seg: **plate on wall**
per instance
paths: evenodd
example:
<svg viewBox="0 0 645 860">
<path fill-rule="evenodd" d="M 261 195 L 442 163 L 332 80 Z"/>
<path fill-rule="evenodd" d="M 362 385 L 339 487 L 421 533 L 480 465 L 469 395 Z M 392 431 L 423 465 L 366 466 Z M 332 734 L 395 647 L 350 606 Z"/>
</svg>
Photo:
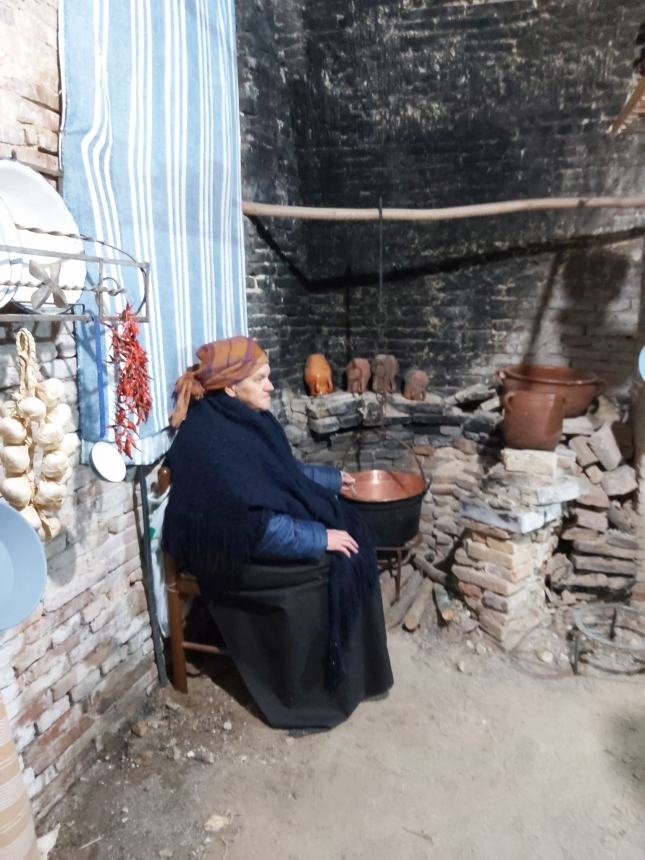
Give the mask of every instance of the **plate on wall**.
<svg viewBox="0 0 645 860">
<path fill-rule="evenodd" d="M 12 299 L 15 288 L 10 284 L 19 280 L 22 269 L 22 259 L 19 253 L 0 250 L 0 308 Z M 20 246 L 20 239 L 9 209 L 0 196 L 0 245 Z"/>
<path fill-rule="evenodd" d="M 0 195 L 17 229 L 18 244 L 25 248 L 76 254 L 85 252 L 82 240 L 36 233 L 29 230 L 20 230 L 20 226 L 36 228 L 64 233 L 78 233 L 78 228 L 62 197 L 39 173 L 14 160 L 0 158 Z M 20 280 L 28 284 L 37 284 L 38 280 L 29 272 L 29 265 L 32 261 L 41 267 L 48 267 L 57 261 L 56 256 L 22 253 L 21 260 L 15 261 L 19 278 L 13 275 L 14 262 L 12 260 L 12 281 Z M 67 260 L 62 263 L 58 282 L 64 285 L 81 286 L 85 283 L 86 267 L 82 260 Z M 6 301 L 12 300 L 30 306 L 34 289 L 29 287 L 17 287 Z M 71 304 L 79 297 L 79 291 L 69 290 L 64 293 Z M 41 310 L 55 312 L 59 310 L 50 302 L 43 306 Z"/>
<path fill-rule="evenodd" d="M 42 596 L 45 587 L 47 566 L 43 546 L 35 531 L 19 512 L 10 507 L 6 502 L 0 500 L 0 602 L 0 630 L 4 630 L 19 624 L 35 610 Z"/>
<path fill-rule="evenodd" d="M 93 445 L 90 454 L 90 462 L 99 477 L 110 482 L 122 482 L 126 475 L 126 466 L 123 458 L 115 447 L 109 443 L 104 441 L 99 441 Z"/>
</svg>

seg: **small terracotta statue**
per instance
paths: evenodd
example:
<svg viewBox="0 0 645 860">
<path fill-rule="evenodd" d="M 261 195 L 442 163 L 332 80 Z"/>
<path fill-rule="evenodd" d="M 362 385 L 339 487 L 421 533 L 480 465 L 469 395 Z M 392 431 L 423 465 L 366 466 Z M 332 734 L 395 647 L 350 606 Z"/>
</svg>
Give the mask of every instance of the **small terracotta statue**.
<svg viewBox="0 0 645 860">
<path fill-rule="evenodd" d="M 347 384 L 346 388 L 348 392 L 356 394 L 363 394 L 367 389 L 371 373 L 370 365 L 368 360 L 364 358 L 354 358 L 346 365 L 346 372 Z"/>
<path fill-rule="evenodd" d="M 393 393 L 396 389 L 396 378 L 399 368 L 398 361 L 394 355 L 386 354 L 380 354 L 375 356 L 372 363 L 372 388 L 375 393 L 380 394 L 384 394 Z"/>
<path fill-rule="evenodd" d="M 306 362 L 304 374 L 306 384 L 311 395 L 316 396 L 322 394 L 330 394 L 333 390 L 331 367 L 322 353 L 309 355 Z"/>
<path fill-rule="evenodd" d="M 411 369 L 406 373 L 404 382 L 403 395 L 407 399 L 415 401 L 421 401 L 425 400 L 428 383 L 428 375 L 424 371 L 417 369 Z"/>
</svg>

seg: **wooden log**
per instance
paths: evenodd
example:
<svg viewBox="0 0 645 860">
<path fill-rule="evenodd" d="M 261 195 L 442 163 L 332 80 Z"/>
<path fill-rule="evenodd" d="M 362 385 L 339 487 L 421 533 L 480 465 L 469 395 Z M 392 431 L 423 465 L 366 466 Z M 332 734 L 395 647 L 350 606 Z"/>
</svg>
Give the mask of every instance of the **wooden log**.
<svg viewBox="0 0 645 860">
<path fill-rule="evenodd" d="M 451 220 L 535 211 L 555 210 L 616 209 L 645 209 L 645 196 L 600 197 L 584 196 L 585 197 L 535 198 L 519 199 L 478 204 L 425 209 L 391 208 L 382 209 L 382 220 L 387 221 L 409 221 L 414 222 Z M 378 221 L 381 215 L 378 208 L 311 207 L 303 206 L 291 206 L 246 201 L 242 203 L 242 214 L 252 217 L 271 217 L 304 220 L 337 221 Z"/>
<path fill-rule="evenodd" d="M 440 570 L 428 561 L 420 554 L 415 554 L 411 559 L 411 563 L 425 576 L 430 578 L 432 581 L 444 586 L 446 585 L 449 579 L 449 574 Z"/>
<path fill-rule="evenodd" d="M 380 586 L 384 609 L 386 610 L 394 603 L 396 592 L 396 582 L 393 576 L 387 572 L 380 575 Z"/>
<path fill-rule="evenodd" d="M 454 610 L 449 596 L 444 586 L 438 583 L 434 583 L 433 588 L 434 599 L 439 613 L 444 621 L 448 623 L 454 619 Z"/>
<path fill-rule="evenodd" d="M 418 627 L 433 590 L 433 582 L 429 579 L 424 579 L 419 588 L 416 596 L 410 608 L 406 614 L 403 621 L 403 625 L 406 630 L 413 632 Z"/>
<path fill-rule="evenodd" d="M 390 610 L 386 614 L 386 626 L 390 629 L 400 626 L 407 612 L 414 601 L 423 578 L 420 572 L 415 569 L 411 575 L 406 584 L 402 589 L 399 600 L 391 606 Z"/>
</svg>

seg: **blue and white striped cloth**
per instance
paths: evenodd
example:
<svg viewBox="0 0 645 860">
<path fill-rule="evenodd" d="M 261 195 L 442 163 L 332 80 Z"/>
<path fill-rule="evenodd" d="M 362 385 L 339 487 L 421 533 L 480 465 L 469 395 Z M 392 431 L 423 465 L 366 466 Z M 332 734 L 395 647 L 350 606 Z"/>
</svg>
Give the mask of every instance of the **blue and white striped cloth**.
<svg viewBox="0 0 645 860">
<path fill-rule="evenodd" d="M 162 455 L 169 445 L 168 416 L 172 408 L 171 392 L 176 379 L 194 360 L 194 350 L 204 342 L 247 332 L 241 205 L 240 155 L 235 43 L 234 0 L 94 0 L 88 3 L 66 0 L 60 4 L 60 45 L 64 107 L 62 133 L 63 196 L 82 233 L 92 235 L 150 263 L 151 283 L 148 324 L 141 324 L 143 345 L 149 356 L 153 413 L 143 429 L 135 462 L 150 463 Z M 99 403 L 94 341 L 90 326 L 78 325 L 81 434 L 85 444 L 99 439 Z M 142 283 L 112 266 L 106 272 L 127 285 L 133 307 L 142 297 Z M 114 378 L 106 366 L 108 425 L 114 416 Z M 94 246 L 85 248 L 88 254 L 106 253 Z M 121 309 L 123 302 L 114 298 L 113 310 Z M 91 295 L 86 306 L 96 309 Z"/>
</svg>

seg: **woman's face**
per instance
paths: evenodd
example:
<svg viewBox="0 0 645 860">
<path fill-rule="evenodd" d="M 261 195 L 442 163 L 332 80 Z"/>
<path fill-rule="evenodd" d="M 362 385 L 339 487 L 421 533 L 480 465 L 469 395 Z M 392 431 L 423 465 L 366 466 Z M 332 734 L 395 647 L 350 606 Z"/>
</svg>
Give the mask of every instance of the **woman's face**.
<svg viewBox="0 0 645 860">
<path fill-rule="evenodd" d="M 226 393 L 237 398 L 247 406 L 255 411 L 264 411 L 270 409 L 271 403 L 271 392 L 275 389 L 270 380 L 270 368 L 267 363 L 258 368 L 248 377 L 241 382 L 225 389 Z"/>
</svg>

